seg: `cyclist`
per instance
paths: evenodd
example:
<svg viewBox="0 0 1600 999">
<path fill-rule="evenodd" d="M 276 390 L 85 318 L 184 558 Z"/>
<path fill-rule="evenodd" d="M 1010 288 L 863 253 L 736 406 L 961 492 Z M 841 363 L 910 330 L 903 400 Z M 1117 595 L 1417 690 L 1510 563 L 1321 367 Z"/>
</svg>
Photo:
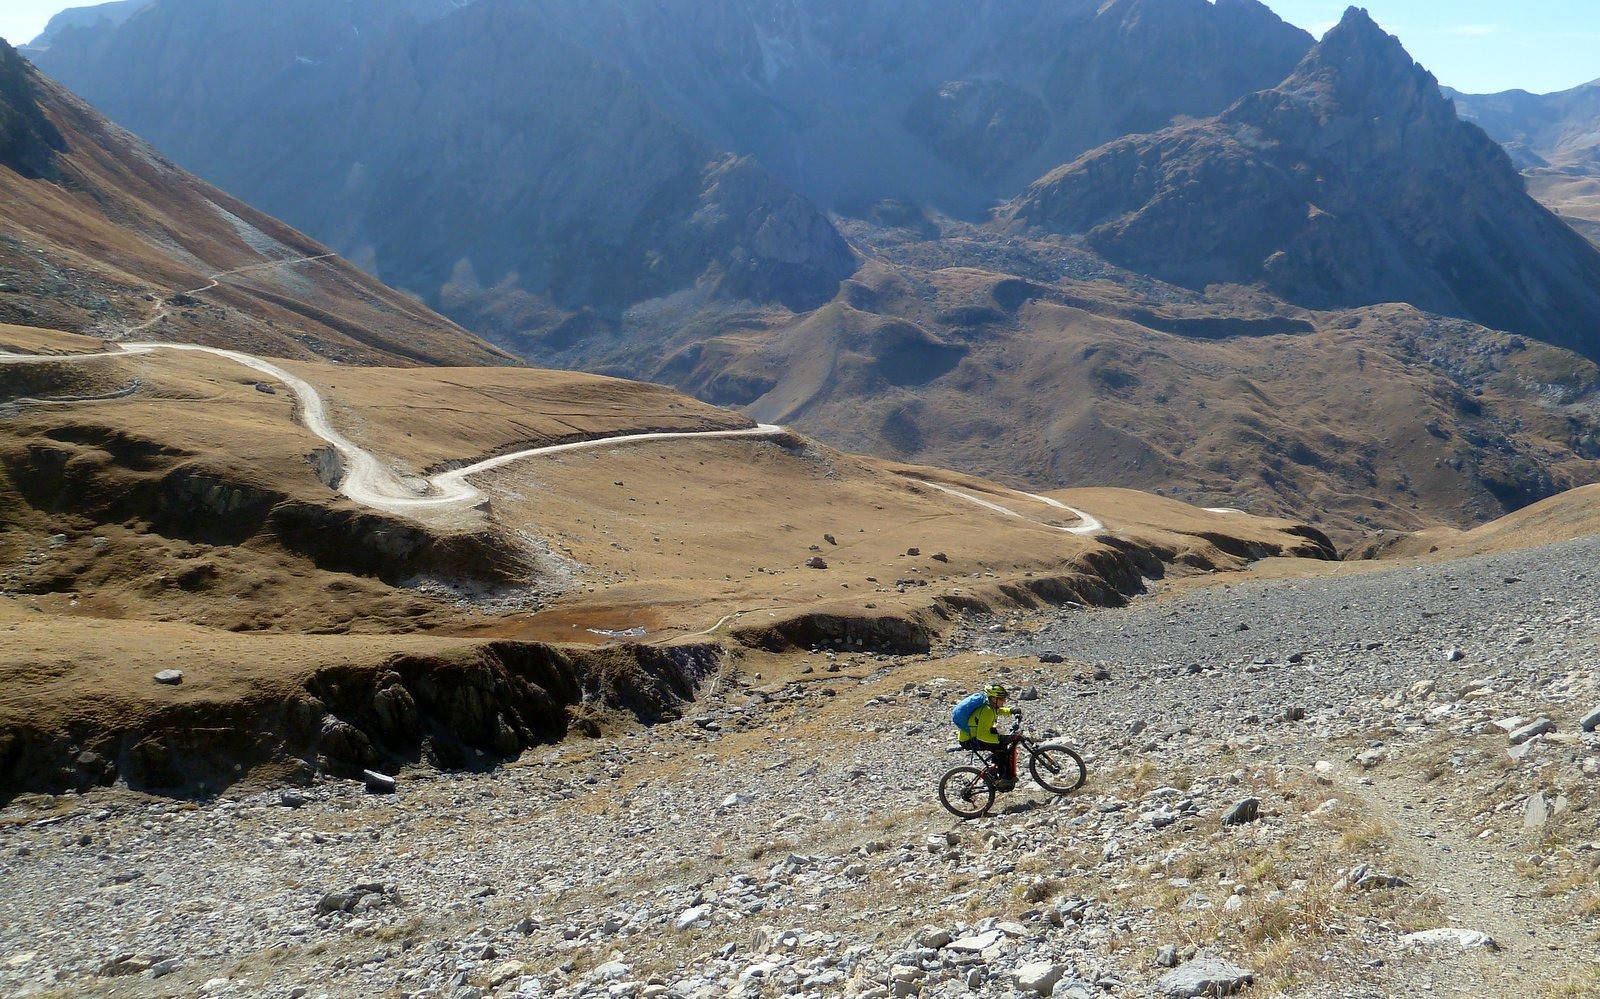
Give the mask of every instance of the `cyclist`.
<svg viewBox="0 0 1600 999">
<path fill-rule="evenodd" d="M 1004 738 L 994 730 L 995 721 L 1001 714 L 1021 719 L 1021 710 L 1007 707 L 1008 691 L 1000 683 L 992 683 L 982 691 L 971 695 L 960 702 L 952 713 L 952 720 L 958 730 L 961 748 L 991 754 L 1003 777 L 996 785 L 997 790 L 1009 791 L 1015 788 L 1017 778 L 1016 761 L 1017 737 Z"/>
</svg>

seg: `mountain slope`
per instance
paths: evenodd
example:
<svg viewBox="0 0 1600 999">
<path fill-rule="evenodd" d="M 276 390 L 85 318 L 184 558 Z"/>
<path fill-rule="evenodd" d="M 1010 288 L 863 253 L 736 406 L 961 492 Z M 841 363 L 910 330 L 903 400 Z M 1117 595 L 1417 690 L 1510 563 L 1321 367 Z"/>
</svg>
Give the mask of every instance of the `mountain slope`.
<svg viewBox="0 0 1600 999">
<path fill-rule="evenodd" d="M 12 49 L 0 42 L 0 320 L 117 337 L 135 329 L 147 338 L 185 339 L 304 356 L 382 363 L 512 363 L 510 358 L 404 296 L 382 286 L 312 240 L 184 173 L 36 72 Z"/>
<path fill-rule="evenodd" d="M 1353 8 L 1280 86 L 1245 98 L 1216 118 L 1111 143 L 1044 177 L 1007 210 L 1009 220 L 1065 233 L 1085 233 L 1092 247 L 1122 265 L 1197 288 L 1214 283 L 1261 284 L 1286 300 L 1320 309 L 1396 301 L 1529 335 L 1600 358 L 1600 254 L 1528 197 L 1509 159 L 1479 128 L 1461 123 L 1429 74 L 1359 9 Z"/>
<path fill-rule="evenodd" d="M 1538 96 L 1520 90 L 1490 95 L 1469 95 L 1447 90 L 1462 117 L 1479 125 L 1493 138 L 1502 143 L 1526 176 L 1530 193 L 1596 244 L 1600 246 L 1600 80 L 1568 91 Z"/>
<path fill-rule="evenodd" d="M 51 73 L 192 169 L 280 213 L 269 178 L 246 176 L 251 161 L 240 154 L 257 133 L 324 122 L 337 108 L 337 82 L 311 92 L 302 81 L 350 76 L 393 33 L 467 61 L 493 51 L 495 40 L 482 34 L 513 16 L 538 24 L 541 50 L 562 41 L 627 78 L 650 103 L 713 148 L 754 157 L 793 188 L 830 209 L 867 205 L 884 198 L 930 202 L 941 209 L 976 216 L 1066 158 L 1126 133 L 1160 128 L 1179 115 L 1213 115 L 1241 96 L 1281 81 L 1313 42 L 1256 0 L 962 0 L 889 0 L 865 5 L 844 0 L 544 0 L 537 4 L 478 0 L 498 13 L 440 11 L 439 0 L 392 5 L 166 0 L 121 28 L 110 22 L 57 38 L 37 59 Z M 192 127 L 201 120 L 234 134 L 228 143 L 204 142 Z M 595 121 L 594 132 L 611 133 L 630 124 L 626 117 Z M 316 132 L 288 144 L 298 155 Z M 470 120 L 476 105 L 464 101 L 456 111 Z"/>
<path fill-rule="evenodd" d="M 1600 170 L 1600 79 L 1566 91 L 1541 95 L 1516 90 L 1495 94 L 1471 95 L 1447 89 L 1462 118 L 1479 125 L 1493 138 L 1505 145 L 1520 168 Z"/>
<path fill-rule="evenodd" d="M 304 225 L 385 281 L 513 343 L 530 334 L 580 335 L 638 301 L 683 292 L 810 306 L 829 298 L 856 262 L 827 219 L 751 161 L 727 155 L 677 126 L 628 76 L 574 49 L 546 24 L 543 5 L 491 0 L 463 6 L 443 0 L 412 0 L 406 4 L 172 0 L 144 10 L 120 28 L 68 37 L 40 55 L 47 68 L 189 166 L 294 223 Z"/>
</svg>

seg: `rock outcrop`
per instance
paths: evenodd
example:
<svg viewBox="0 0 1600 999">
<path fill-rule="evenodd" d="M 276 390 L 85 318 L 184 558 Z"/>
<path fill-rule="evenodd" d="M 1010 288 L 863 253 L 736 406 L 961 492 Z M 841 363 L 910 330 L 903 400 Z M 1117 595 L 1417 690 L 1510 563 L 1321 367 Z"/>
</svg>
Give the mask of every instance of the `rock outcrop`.
<svg viewBox="0 0 1600 999">
<path fill-rule="evenodd" d="M 1460 122 L 1434 79 L 1361 10 L 1353 8 L 1280 86 L 1241 99 L 1221 116 L 1111 143 L 1045 176 L 1005 212 L 1015 223 L 1086 235 L 1091 246 L 1115 262 L 1183 284 L 1260 283 L 1288 301 L 1320 309 L 1396 301 L 1538 338 L 1594 356 L 1600 355 L 1600 254 L 1528 196 L 1509 158 L 1480 128 Z"/>
</svg>

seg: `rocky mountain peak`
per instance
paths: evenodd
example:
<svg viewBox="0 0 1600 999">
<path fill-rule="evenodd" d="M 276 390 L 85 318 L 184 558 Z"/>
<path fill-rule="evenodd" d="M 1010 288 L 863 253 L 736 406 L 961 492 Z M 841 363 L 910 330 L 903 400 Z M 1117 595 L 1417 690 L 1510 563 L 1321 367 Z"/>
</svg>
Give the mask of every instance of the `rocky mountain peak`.
<svg viewBox="0 0 1600 999">
<path fill-rule="evenodd" d="M 1327 114 L 1391 116 L 1397 108 L 1412 108 L 1423 105 L 1453 121 L 1453 115 L 1433 75 L 1414 61 L 1399 39 L 1382 29 L 1362 7 L 1350 7 L 1339 24 L 1325 34 L 1286 81 L 1275 90 L 1317 102 Z"/>
<path fill-rule="evenodd" d="M 1197 288 L 1216 283 L 1262 284 L 1287 300 L 1318 309 L 1399 302 L 1542 338 L 1596 357 L 1600 347 L 1593 334 L 1600 316 L 1600 259 L 1587 244 L 1530 199 L 1508 155 L 1478 127 L 1460 121 L 1434 78 L 1361 8 L 1351 8 L 1278 86 L 1245 96 L 1219 116 L 1109 143 L 1040 179 L 1008 212 L 1012 219 L 1062 232 L 1085 233 L 1093 247 L 1117 263 Z"/>
</svg>

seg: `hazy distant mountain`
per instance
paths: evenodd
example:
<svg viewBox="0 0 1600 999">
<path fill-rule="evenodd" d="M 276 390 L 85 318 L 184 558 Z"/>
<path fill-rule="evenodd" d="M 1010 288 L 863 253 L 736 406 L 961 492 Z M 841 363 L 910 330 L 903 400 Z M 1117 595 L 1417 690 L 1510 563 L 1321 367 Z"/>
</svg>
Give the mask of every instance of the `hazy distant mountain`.
<svg viewBox="0 0 1600 999">
<path fill-rule="evenodd" d="M 1287 301 L 1320 309 L 1399 302 L 1548 340 L 1600 359 L 1600 253 L 1529 198 L 1510 159 L 1480 128 L 1461 122 L 1431 76 L 1361 10 L 1352 9 L 1281 85 L 1242 99 L 1220 116 L 1109 144 L 1052 173 L 1031 188 L 1008 212 L 1013 220 L 1065 233 L 1085 233 L 1091 246 L 1121 265 L 1199 289 L 1216 282 L 1262 284 Z"/>
<path fill-rule="evenodd" d="M 1447 89 L 1446 94 L 1454 99 L 1460 117 L 1480 125 L 1492 138 L 1506 146 L 1519 167 L 1576 168 L 1600 172 L 1600 79 L 1566 91 L 1542 95 L 1516 90 L 1487 95 L 1470 95 Z"/>
<path fill-rule="evenodd" d="M 828 299 L 856 262 L 827 219 L 751 160 L 719 151 L 663 114 L 624 72 L 597 62 L 560 38 L 543 17 L 543 4 L 489 0 L 467 6 L 436 0 L 328 4 L 315 0 L 161 0 L 119 29 L 69 37 L 39 56 L 46 67 L 178 159 L 265 208 L 312 230 L 383 278 L 515 342 L 519 333 L 587 329 L 589 309 L 612 315 L 632 303 L 689 289 L 810 307 Z"/>
<path fill-rule="evenodd" d="M 1596 244 L 1600 246 L 1600 80 L 1570 90 L 1541 96 L 1518 90 L 1489 95 L 1470 95 L 1449 91 L 1462 117 L 1478 124 L 1505 147 L 1528 178 L 1529 191 Z"/>
<path fill-rule="evenodd" d="M 326 255 L 327 248 L 185 173 L 34 71 L 12 48 L 0 41 L 0 322 L 112 336 L 138 326 L 143 336 L 223 344 L 281 356 L 317 356 L 365 362 L 504 364 L 512 359 L 340 259 L 279 263 Z M 213 287 L 210 276 L 238 270 Z M 205 286 L 203 295 L 178 294 Z"/>
<path fill-rule="evenodd" d="M 754 156 L 798 189 L 825 206 L 852 211 L 884 198 L 927 203 L 943 211 L 979 215 L 1051 167 L 1118 136 L 1161 128 L 1178 116 L 1215 114 L 1245 93 L 1271 86 L 1285 77 L 1313 42 L 1308 34 L 1287 24 L 1256 0 L 894 0 L 664 0 L 544 0 L 554 28 L 598 59 L 624 68 L 660 106 L 715 145 Z"/>
<path fill-rule="evenodd" d="M 102 25 L 113 28 L 127 20 L 133 13 L 150 4 L 154 0 L 114 0 L 114 2 L 69 8 L 61 11 L 52 17 L 43 32 L 33 39 L 17 39 L 18 44 L 27 43 L 35 50 L 49 47 L 63 32 L 76 29 L 91 28 Z"/>
</svg>

